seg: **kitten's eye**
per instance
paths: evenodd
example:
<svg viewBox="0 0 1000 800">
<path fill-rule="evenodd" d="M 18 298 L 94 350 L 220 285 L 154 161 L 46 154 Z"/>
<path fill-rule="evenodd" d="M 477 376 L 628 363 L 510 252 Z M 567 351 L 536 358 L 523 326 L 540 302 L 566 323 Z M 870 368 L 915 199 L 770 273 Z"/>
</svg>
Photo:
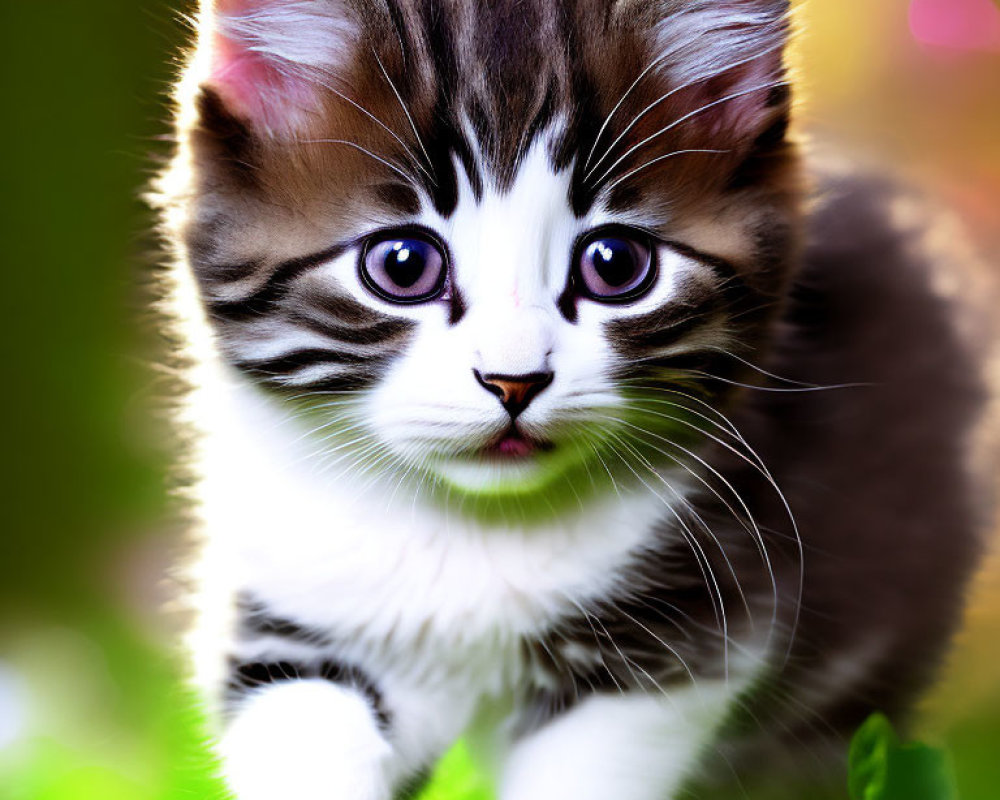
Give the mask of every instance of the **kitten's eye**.
<svg viewBox="0 0 1000 800">
<path fill-rule="evenodd" d="M 614 232 L 596 234 L 584 241 L 578 252 L 576 269 L 582 293 L 592 299 L 615 302 L 623 302 L 634 299 L 646 291 L 652 283 L 655 271 L 651 244 L 637 232 L 634 236 Z"/>
<path fill-rule="evenodd" d="M 384 299 L 400 303 L 416 303 L 432 299 L 439 295 L 444 285 L 445 271 L 445 258 L 440 248 L 428 240 L 411 236 L 401 236 L 369 240 L 365 247 L 360 270 L 363 282 L 372 291 Z"/>
</svg>

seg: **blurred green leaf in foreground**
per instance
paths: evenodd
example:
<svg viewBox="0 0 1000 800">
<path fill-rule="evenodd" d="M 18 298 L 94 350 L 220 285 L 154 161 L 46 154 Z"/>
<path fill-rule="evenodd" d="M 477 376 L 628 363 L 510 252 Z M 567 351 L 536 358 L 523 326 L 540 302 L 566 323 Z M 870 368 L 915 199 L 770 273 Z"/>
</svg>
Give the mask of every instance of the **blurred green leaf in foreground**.
<svg viewBox="0 0 1000 800">
<path fill-rule="evenodd" d="M 856 733 L 851 744 L 849 756 L 850 777 L 849 782 L 851 800 L 957 800 L 954 777 L 948 756 L 943 750 L 918 743 L 901 744 L 887 717 L 875 713 Z"/>
</svg>

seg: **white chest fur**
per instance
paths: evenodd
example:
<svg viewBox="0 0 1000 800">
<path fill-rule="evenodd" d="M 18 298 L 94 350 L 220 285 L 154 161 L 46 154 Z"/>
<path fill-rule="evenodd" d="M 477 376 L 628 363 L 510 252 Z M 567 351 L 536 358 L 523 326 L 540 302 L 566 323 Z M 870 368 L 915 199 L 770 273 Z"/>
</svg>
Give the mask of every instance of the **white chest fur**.
<svg viewBox="0 0 1000 800">
<path fill-rule="evenodd" d="M 661 499 L 649 494 L 614 496 L 544 526 L 528 528 L 486 526 L 435 508 L 361 478 L 318 470 L 310 458 L 316 443 L 306 443 L 298 425 L 287 413 L 231 375 L 218 372 L 194 400 L 192 408 L 202 432 L 200 497 L 206 535 L 205 584 L 217 591 L 250 591 L 279 614 L 330 632 L 364 657 L 412 662 L 423 653 L 435 663 L 434 671 L 475 675 L 483 691 L 498 692 L 516 677 L 519 641 L 614 590 L 629 562 L 640 556 L 656 518 L 664 512 Z"/>
</svg>

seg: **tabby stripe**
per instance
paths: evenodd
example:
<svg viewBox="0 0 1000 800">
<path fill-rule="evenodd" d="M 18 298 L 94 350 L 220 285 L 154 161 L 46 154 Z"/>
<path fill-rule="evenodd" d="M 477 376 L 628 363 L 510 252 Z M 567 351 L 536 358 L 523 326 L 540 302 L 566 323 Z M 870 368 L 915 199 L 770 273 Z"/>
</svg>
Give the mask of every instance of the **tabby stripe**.
<svg viewBox="0 0 1000 800">
<path fill-rule="evenodd" d="M 364 356 L 318 348 L 307 348 L 269 359 L 255 360 L 239 360 L 234 363 L 238 368 L 251 372 L 267 375 L 287 375 L 307 367 L 320 364 L 339 365 L 355 365 L 368 363 L 371 359 Z"/>
<path fill-rule="evenodd" d="M 612 345 L 624 355 L 633 356 L 640 351 L 656 350 L 679 342 L 694 331 L 715 321 L 715 316 L 710 313 L 719 303 L 713 296 L 693 305 L 686 304 L 682 307 L 668 304 L 645 315 L 614 321 L 606 324 L 605 328 Z"/>
<path fill-rule="evenodd" d="M 378 378 L 377 374 L 360 374 L 352 372 L 341 374 L 322 374 L 311 377 L 301 378 L 294 375 L 286 377 L 282 376 L 275 376 L 260 378 L 265 383 L 276 390 L 294 391 L 298 395 L 303 393 L 314 394 L 340 394 L 359 391 L 369 388 Z"/>
<path fill-rule="evenodd" d="M 637 351 L 658 349 L 679 341 L 699 328 L 716 321 L 717 315 L 711 312 L 726 310 L 736 316 L 746 313 L 749 303 L 759 303 L 762 297 L 746 283 L 732 264 L 722 259 L 708 255 L 683 244 L 670 242 L 666 245 L 684 257 L 708 267 L 716 277 L 718 285 L 706 291 L 699 291 L 696 295 L 669 301 L 663 306 L 647 314 L 607 323 L 605 329 L 616 349 L 627 357 L 635 356 Z"/>
<path fill-rule="evenodd" d="M 335 245 L 321 252 L 287 261 L 278 265 L 261 288 L 244 298 L 237 300 L 216 300 L 208 302 L 208 308 L 213 315 L 225 320 L 234 321 L 244 320 L 267 313 L 273 306 L 288 290 L 292 281 L 307 271 L 322 265 L 344 253 L 348 248 L 354 245 L 353 241 Z M 229 264 L 225 269 L 234 270 L 239 268 Z"/>
<path fill-rule="evenodd" d="M 714 274 L 727 285 L 734 285 L 742 292 L 751 291 L 734 265 L 727 260 L 707 254 L 688 245 L 678 242 L 670 241 L 665 243 L 670 249 L 691 260 L 696 261 L 711 269 Z"/>
<path fill-rule="evenodd" d="M 293 392 L 298 396 L 304 393 L 313 394 L 338 394 L 363 390 L 368 388 L 379 379 L 381 373 L 375 368 L 384 366 L 386 359 L 381 359 L 374 362 L 370 358 L 364 367 L 336 373 L 323 372 L 313 377 L 304 377 L 294 372 L 287 375 L 259 373 L 254 373 L 260 381 L 275 390 Z M 303 370 L 310 368 L 305 366 Z"/>
<path fill-rule="evenodd" d="M 298 623 L 286 618 L 269 613 L 265 605 L 243 596 L 238 602 L 238 606 L 240 618 L 238 638 L 243 640 L 264 636 L 272 636 L 290 640 L 323 646 L 328 646 L 331 642 L 330 638 L 321 630 Z"/>
<path fill-rule="evenodd" d="M 460 93 L 459 81 L 462 75 L 455 47 L 454 12 L 451 5 L 437 0 L 425 0 L 416 7 L 422 29 L 422 37 L 425 41 L 436 43 L 429 50 L 438 91 L 430 115 L 432 125 L 425 140 L 437 184 L 427 187 L 435 208 L 445 218 L 451 217 L 458 204 L 458 181 L 453 157 L 457 154 L 460 162 L 468 175 L 474 194 L 477 198 L 482 195 L 483 180 L 472 154 L 472 149 L 455 115 L 454 100 Z"/>
<path fill-rule="evenodd" d="M 368 388 L 379 376 L 373 372 L 364 374 L 354 373 L 341 376 L 331 376 L 300 384 L 284 384 L 283 388 L 308 389 L 313 392 L 334 394 L 362 390 Z"/>
<path fill-rule="evenodd" d="M 229 677 L 226 687 L 226 705 L 231 708 L 244 696 L 261 687 L 286 681 L 320 678 L 356 690 L 370 701 L 378 725 L 384 732 L 391 725 L 391 716 L 384 702 L 384 698 L 374 682 L 356 667 L 331 659 L 315 661 L 288 660 L 244 662 L 231 657 L 229 663 Z"/>
<path fill-rule="evenodd" d="M 378 345 L 400 336 L 412 329 L 414 325 L 411 321 L 387 316 L 343 294 L 325 295 L 312 297 L 287 310 L 289 321 L 300 325 L 327 338 L 336 339 L 347 344 Z"/>
<path fill-rule="evenodd" d="M 340 322 L 353 327 L 362 326 L 370 326 L 388 319 L 385 315 L 377 312 L 370 307 L 342 294 L 326 295 L 315 298 L 314 302 L 318 308 Z"/>
<path fill-rule="evenodd" d="M 679 253 L 711 269 L 720 281 L 718 290 L 726 299 L 725 308 L 731 320 L 760 311 L 768 312 L 773 308 L 777 298 L 755 288 L 749 285 L 734 265 L 726 260 L 712 256 L 680 243 L 672 242 L 668 245 Z M 759 244 L 753 256 L 756 265 L 768 264 L 768 260 L 763 255 Z"/>
<path fill-rule="evenodd" d="M 401 320 L 387 320 L 370 325 L 358 327 L 350 327 L 329 322 L 303 311 L 294 311 L 290 318 L 294 322 L 311 331 L 330 339 L 347 344 L 366 345 L 378 345 L 391 341 L 412 330 L 413 323 Z"/>
</svg>

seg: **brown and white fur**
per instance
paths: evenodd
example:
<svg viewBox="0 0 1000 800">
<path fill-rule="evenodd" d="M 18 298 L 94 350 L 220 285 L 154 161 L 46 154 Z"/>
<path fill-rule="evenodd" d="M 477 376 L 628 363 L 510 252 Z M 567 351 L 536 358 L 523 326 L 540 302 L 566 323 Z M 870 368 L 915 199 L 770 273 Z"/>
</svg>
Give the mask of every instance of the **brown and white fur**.
<svg viewBox="0 0 1000 800">
<path fill-rule="evenodd" d="M 662 800 L 676 795 L 706 757 L 721 753 L 737 773 L 804 746 L 839 757 L 845 736 L 874 708 L 898 716 L 931 674 L 960 608 L 962 589 L 978 549 L 968 439 L 984 398 L 973 353 L 961 340 L 947 302 L 890 186 L 840 175 L 819 181 L 788 137 L 791 96 L 782 57 L 789 27 L 785 0 L 220 0 L 202 5 L 196 46 L 178 89 L 180 149 L 158 188 L 167 233 L 178 254 L 172 299 L 193 365 L 186 414 L 198 433 L 195 462 L 203 547 L 197 570 L 201 621 L 191 641 L 199 681 L 216 709 L 224 774 L 239 800 L 386 800 L 410 790 L 460 736 L 495 777 L 502 800 Z M 517 416 L 518 435 L 559 448 L 603 436 L 583 481 L 550 492 L 551 513 L 488 499 L 492 485 L 532 485 L 543 457 L 476 458 L 512 426 L 511 414 L 479 376 L 547 375 L 548 382 Z M 433 237 L 447 254 L 447 287 L 424 303 L 395 303 L 370 290 L 358 265 L 372 236 L 386 228 Z M 627 302 L 600 302 L 581 292 L 572 262 L 582 236 L 603 229 L 641 232 L 655 249 L 656 280 Z M 634 422 L 631 392 L 640 392 L 644 419 L 678 416 L 697 436 L 679 439 Z"/>
</svg>

